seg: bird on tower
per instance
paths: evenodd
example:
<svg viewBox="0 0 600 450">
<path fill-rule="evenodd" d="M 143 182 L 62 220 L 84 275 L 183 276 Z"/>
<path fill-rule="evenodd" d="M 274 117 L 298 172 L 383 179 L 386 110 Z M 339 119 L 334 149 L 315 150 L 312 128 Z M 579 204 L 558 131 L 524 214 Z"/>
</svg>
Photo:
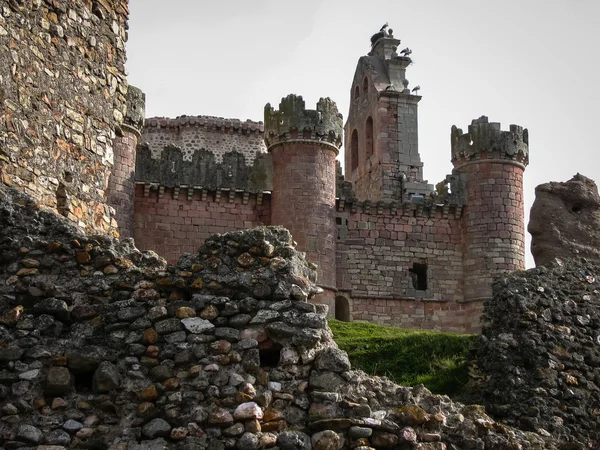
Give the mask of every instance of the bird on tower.
<svg viewBox="0 0 600 450">
<path fill-rule="evenodd" d="M 414 92 L 416 96 L 417 94 L 418 96 L 418 92 L 421 88 L 420 85 L 418 85 L 414 87 L 411 92 Z"/>
<path fill-rule="evenodd" d="M 387 22 L 380 28 L 380 32 L 384 32 L 385 30 L 388 26 L 388 22 Z"/>
<path fill-rule="evenodd" d="M 410 55 L 411 53 L 412 55 L 412 50 L 407 47 L 408 48 L 403 49 L 400 53 L 404 56 L 406 57 Z"/>
</svg>

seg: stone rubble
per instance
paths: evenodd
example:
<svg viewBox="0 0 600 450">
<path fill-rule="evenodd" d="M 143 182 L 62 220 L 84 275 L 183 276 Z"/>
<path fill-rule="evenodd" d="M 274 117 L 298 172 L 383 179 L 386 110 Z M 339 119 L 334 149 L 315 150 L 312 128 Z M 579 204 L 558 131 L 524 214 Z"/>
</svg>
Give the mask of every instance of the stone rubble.
<svg viewBox="0 0 600 450">
<path fill-rule="evenodd" d="M 535 431 L 541 435 L 552 435 L 564 442 L 564 447 L 569 449 L 600 448 L 600 263 L 580 258 L 561 261 L 531 270 L 513 273 L 496 281 L 494 285 L 494 299 L 486 302 L 482 334 L 477 343 L 474 356 L 477 362 L 473 375 L 473 389 L 495 417 L 526 430 Z"/>
<path fill-rule="evenodd" d="M 43 450 L 82 448 L 124 450 L 151 449 L 241 449 L 278 448 L 282 450 L 391 448 L 428 450 L 463 449 L 558 449 L 554 438 L 510 428 L 492 420 L 480 406 L 465 406 L 421 387 L 401 387 L 385 379 L 352 370 L 346 353 L 338 350 L 326 321 L 327 307 L 306 302 L 320 290 L 313 284 L 314 272 L 295 248 L 289 232 L 281 227 L 265 227 L 213 236 L 193 255 L 183 255 L 176 265 L 168 265 L 154 253 L 137 251 L 132 241 L 82 235 L 64 218 L 36 208 L 32 200 L 10 188 L 0 188 L 0 444 L 5 449 L 32 448 Z"/>
</svg>

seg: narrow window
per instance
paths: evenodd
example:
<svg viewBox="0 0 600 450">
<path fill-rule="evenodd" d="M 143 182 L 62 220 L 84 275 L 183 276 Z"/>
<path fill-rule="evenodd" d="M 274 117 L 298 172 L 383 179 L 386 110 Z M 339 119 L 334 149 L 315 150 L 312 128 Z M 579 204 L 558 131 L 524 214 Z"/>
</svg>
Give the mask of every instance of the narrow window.
<svg viewBox="0 0 600 450">
<path fill-rule="evenodd" d="M 366 154 L 367 158 L 373 155 L 374 151 L 373 132 L 373 121 L 372 117 L 368 117 L 366 124 L 366 132 L 365 136 L 366 150 Z"/>
<path fill-rule="evenodd" d="M 354 93 L 354 99 L 357 100 L 360 96 L 360 90 L 358 84 L 355 88 Z"/>
<path fill-rule="evenodd" d="M 353 172 L 358 166 L 358 133 L 356 129 L 355 129 L 352 134 L 351 141 L 351 166 Z"/>
<path fill-rule="evenodd" d="M 366 96 L 368 93 L 369 84 L 368 83 L 368 79 L 366 76 L 363 81 L 363 94 Z"/>
<path fill-rule="evenodd" d="M 413 288 L 417 290 L 423 291 L 427 290 L 427 264 L 414 263 L 412 269 L 409 269 L 410 275 L 411 275 Z"/>
</svg>

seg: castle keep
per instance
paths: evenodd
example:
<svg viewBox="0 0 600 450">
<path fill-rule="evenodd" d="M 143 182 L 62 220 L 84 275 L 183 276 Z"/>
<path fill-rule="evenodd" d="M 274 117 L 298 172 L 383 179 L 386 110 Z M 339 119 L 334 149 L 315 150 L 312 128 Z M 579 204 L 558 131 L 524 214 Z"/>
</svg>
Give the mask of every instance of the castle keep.
<svg viewBox="0 0 600 450">
<path fill-rule="evenodd" d="M 0 19 L 0 175 L 3 183 L 22 189 L 87 230 L 133 238 L 140 249 L 153 250 L 174 263 L 183 252 L 194 252 L 210 235 L 262 225 L 283 225 L 291 231 L 299 249 L 317 266 L 318 284 L 323 290 L 317 301 L 330 305 L 330 313 L 343 320 L 362 320 L 401 326 L 463 332 L 478 332 L 483 300 L 491 296 L 491 279 L 498 274 L 524 268 L 523 172 L 528 163 L 528 133 L 514 124 L 507 132 L 484 117 L 473 121 L 466 132 L 453 126 L 451 133 L 452 173 L 434 189 L 424 178 L 418 146 L 418 90 L 411 90 L 405 77 L 411 58 L 398 50 L 399 41 L 390 29 L 373 35 L 370 53 L 360 58 L 350 89 L 351 103 L 345 125 L 333 101 L 325 97 L 309 110 L 300 96 L 290 95 L 275 106 L 265 105 L 264 123 L 203 116 L 144 119 L 144 94 L 128 85 L 124 75 L 127 2 L 113 0 L 64 2 L 32 0 L 5 10 Z M 344 145 L 344 175 L 335 161 Z"/>
</svg>

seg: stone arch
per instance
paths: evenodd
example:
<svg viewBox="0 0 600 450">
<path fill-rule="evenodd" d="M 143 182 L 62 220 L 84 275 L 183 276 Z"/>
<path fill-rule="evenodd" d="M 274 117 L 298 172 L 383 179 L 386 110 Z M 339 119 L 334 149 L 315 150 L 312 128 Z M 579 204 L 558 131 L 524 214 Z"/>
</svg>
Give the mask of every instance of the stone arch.
<svg viewBox="0 0 600 450">
<path fill-rule="evenodd" d="M 339 295 L 335 297 L 335 319 L 340 321 L 349 322 L 351 321 L 350 308 L 350 302 L 348 298 L 344 296 Z"/>
</svg>

